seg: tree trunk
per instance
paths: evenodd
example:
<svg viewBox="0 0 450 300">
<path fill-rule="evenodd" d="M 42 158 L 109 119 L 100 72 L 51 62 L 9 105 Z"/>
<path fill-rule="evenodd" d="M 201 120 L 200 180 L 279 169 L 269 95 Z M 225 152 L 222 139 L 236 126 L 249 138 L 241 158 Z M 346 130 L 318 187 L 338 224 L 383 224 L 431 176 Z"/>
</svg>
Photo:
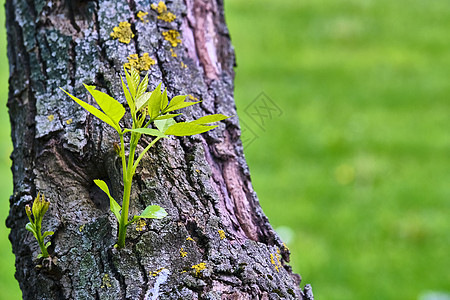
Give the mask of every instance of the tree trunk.
<svg viewBox="0 0 450 300">
<path fill-rule="evenodd" d="M 312 292 L 300 290 L 300 276 L 293 274 L 288 264 L 289 251 L 271 227 L 258 202 L 244 157 L 237 116 L 226 120 L 215 130 L 194 137 L 163 139 L 142 161 L 133 183 L 130 211 L 136 214 L 149 204 L 158 204 L 167 210 L 169 216 L 161 220 L 148 221 L 144 227 L 128 226 L 126 248 L 118 250 L 113 247 L 117 238 L 117 223 L 109 209 L 109 200 L 93 183 L 93 179 L 103 179 L 108 183 L 116 199 L 120 199 L 123 187 L 120 161 L 112 145 L 119 140 L 113 129 L 90 115 L 60 91 L 58 86 L 91 103 L 81 83 L 94 85 L 124 103 L 119 83 L 122 65 L 130 54 L 149 54 L 157 63 L 150 68 L 150 89 L 162 82 L 169 95 L 188 94 L 202 100 L 201 104 L 184 110 L 186 120 L 213 113 L 237 115 L 233 98 L 234 54 L 223 13 L 223 1 L 189 0 L 174 0 L 168 4 L 168 10 L 176 15 L 175 21 L 169 23 L 157 18 L 158 14 L 147 1 L 80 1 L 8 0 L 6 4 L 10 82 L 8 106 L 12 125 L 14 193 L 10 200 L 10 213 L 6 223 L 11 229 L 10 238 L 16 258 L 16 275 L 25 299 L 312 299 Z M 55 231 L 49 251 L 55 264 L 37 267 L 39 247 L 31 233 L 25 230 L 27 219 L 24 207 L 31 202 L 39 190 L 52 204 L 44 217 L 43 230 Z M 129 45 L 109 36 L 121 21 L 128 21 L 134 34 Z M 175 46 L 164 39 L 162 32 L 173 29 L 181 33 L 182 44 Z M 150 139 L 143 138 L 139 147 L 145 147 Z M 138 11 L 149 12 L 140 20 Z"/>
</svg>

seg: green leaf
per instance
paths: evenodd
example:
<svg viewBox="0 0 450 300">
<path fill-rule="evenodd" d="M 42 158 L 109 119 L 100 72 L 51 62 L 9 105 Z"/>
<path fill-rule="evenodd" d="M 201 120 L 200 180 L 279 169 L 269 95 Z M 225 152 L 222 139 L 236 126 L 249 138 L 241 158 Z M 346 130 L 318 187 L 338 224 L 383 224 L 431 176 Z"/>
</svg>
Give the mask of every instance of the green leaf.
<svg viewBox="0 0 450 300">
<path fill-rule="evenodd" d="M 146 76 L 144 78 L 141 82 L 138 87 L 136 96 L 137 98 L 141 96 L 146 90 L 148 86 L 148 82 L 149 80 L 148 76 L 149 72 L 147 72 Z"/>
<path fill-rule="evenodd" d="M 125 109 L 122 104 L 121 104 L 116 100 L 107 94 L 97 90 L 92 86 L 84 85 L 89 92 L 93 97 L 105 114 L 110 117 L 112 121 L 118 124 L 120 120 L 121 120 L 125 113 Z"/>
<path fill-rule="evenodd" d="M 155 126 L 159 129 L 158 130 L 162 132 L 163 133 L 171 126 L 177 123 L 176 122 L 173 118 L 168 118 L 170 119 L 156 120 L 154 122 Z"/>
<path fill-rule="evenodd" d="M 29 231 L 33 233 L 33 234 L 37 234 L 36 233 L 35 225 L 34 224 L 29 222 L 30 223 L 27 223 L 25 228 Z"/>
<path fill-rule="evenodd" d="M 97 180 L 99 179 L 95 180 L 94 179 L 94 183 L 103 191 L 107 194 L 110 200 L 110 208 L 114 215 L 116 216 L 117 220 L 120 220 L 120 213 L 121 207 L 111 195 L 109 189 L 107 185 L 103 180 Z"/>
<path fill-rule="evenodd" d="M 191 106 L 195 104 L 197 104 L 201 102 L 202 101 L 197 101 L 199 102 L 184 102 L 172 107 L 166 109 L 164 112 L 170 112 L 176 110 L 177 110 Z"/>
<path fill-rule="evenodd" d="M 213 126 L 208 126 L 196 124 L 194 124 L 190 122 L 180 122 L 171 126 L 164 132 L 166 135 L 183 136 L 188 136 L 203 133 L 208 131 L 217 127 L 217 125 Z"/>
<path fill-rule="evenodd" d="M 49 241 L 45 244 L 45 248 L 48 248 L 51 244 L 51 242 Z"/>
<path fill-rule="evenodd" d="M 166 137 L 166 135 L 160 131 L 155 129 L 149 128 L 136 128 L 134 129 L 126 129 L 125 128 L 124 133 L 129 132 L 135 132 L 148 135 L 159 137 Z"/>
<path fill-rule="evenodd" d="M 168 106 L 163 110 L 162 109 L 163 113 L 164 113 L 180 109 L 196 104 L 201 102 L 202 101 L 192 102 L 185 102 L 187 95 L 180 95 L 173 97 Z"/>
<path fill-rule="evenodd" d="M 189 122 L 192 124 L 207 124 L 216 122 L 229 118 L 229 117 L 222 114 L 214 114 L 212 115 L 208 115 L 200 118 L 196 120 Z"/>
<path fill-rule="evenodd" d="M 179 95 L 174 97 L 173 97 L 170 102 L 170 103 L 166 109 L 167 110 L 172 107 L 180 104 L 184 102 L 187 96 L 188 95 Z"/>
<path fill-rule="evenodd" d="M 44 257 L 42 253 L 37 255 L 37 259 L 39 259 L 43 257 Z"/>
<path fill-rule="evenodd" d="M 48 236 L 50 236 L 54 234 L 54 232 L 52 231 L 45 231 L 43 235 L 43 239 Z"/>
<path fill-rule="evenodd" d="M 176 117 L 177 116 L 182 115 L 182 113 L 177 113 L 179 114 L 171 114 L 161 115 L 154 120 L 162 120 Z"/>
<path fill-rule="evenodd" d="M 130 73 L 135 87 L 138 87 L 139 85 L 140 79 L 140 75 L 139 73 L 135 68 L 131 67 Z M 136 92 L 136 98 L 138 94 Z"/>
<path fill-rule="evenodd" d="M 125 82 L 123 80 L 122 75 L 121 78 L 122 86 L 125 96 L 126 100 L 130 109 L 131 114 L 134 115 L 135 111 L 135 102 L 134 102 L 128 89 L 126 86 Z"/>
<path fill-rule="evenodd" d="M 141 96 L 136 99 L 136 110 L 138 111 L 143 107 L 145 107 L 149 100 L 151 96 L 151 92 L 148 92 L 141 95 Z"/>
<path fill-rule="evenodd" d="M 121 132 L 121 130 L 119 126 L 113 122 L 113 120 L 104 113 L 98 109 L 91 105 L 86 103 L 83 101 L 73 96 L 69 93 L 64 90 L 65 89 L 59 88 L 63 91 L 69 96 L 78 104 L 85 109 L 90 113 L 109 125 L 111 126 L 119 132 Z"/>
<path fill-rule="evenodd" d="M 36 239 L 37 241 L 38 239 L 35 225 L 32 223 L 27 223 L 25 228 L 29 231 L 33 233 L 33 235 Z"/>
<path fill-rule="evenodd" d="M 157 205 L 151 205 L 147 207 L 146 208 L 141 214 L 138 218 L 144 218 L 161 219 L 167 216 L 167 212 L 161 207 Z"/>
<path fill-rule="evenodd" d="M 158 117 L 160 112 L 161 104 L 161 82 L 155 89 L 152 93 L 149 99 L 148 104 L 148 113 L 150 117 L 150 119 L 154 119 Z"/>
<path fill-rule="evenodd" d="M 136 99 L 136 94 L 137 84 L 136 86 L 132 77 L 127 71 L 125 67 L 124 68 L 125 74 L 128 87 L 130 91 L 131 95 L 133 99 Z"/>
<path fill-rule="evenodd" d="M 160 106 L 161 111 L 165 111 L 164 110 L 168 105 L 168 99 L 167 92 L 167 88 L 166 87 L 163 93 L 162 92 L 161 104 L 161 108 Z"/>
</svg>

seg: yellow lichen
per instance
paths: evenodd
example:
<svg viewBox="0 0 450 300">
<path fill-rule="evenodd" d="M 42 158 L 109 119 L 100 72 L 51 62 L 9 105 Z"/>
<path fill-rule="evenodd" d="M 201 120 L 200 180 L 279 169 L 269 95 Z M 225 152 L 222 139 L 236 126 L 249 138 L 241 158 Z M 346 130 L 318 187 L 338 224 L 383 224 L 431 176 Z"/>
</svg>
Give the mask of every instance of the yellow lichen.
<svg viewBox="0 0 450 300">
<path fill-rule="evenodd" d="M 139 71 L 145 71 L 149 70 L 152 65 L 156 64 L 156 61 L 150 57 L 148 53 L 144 53 L 140 58 L 137 54 L 132 54 L 127 57 L 129 63 L 125 63 L 124 66 L 125 68 L 129 69 L 133 68 Z"/>
<path fill-rule="evenodd" d="M 165 267 L 163 267 L 155 271 L 150 271 L 149 274 L 150 275 L 154 277 L 158 275 L 159 273 L 165 269 Z"/>
<path fill-rule="evenodd" d="M 81 225 L 79 228 L 79 232 L 82 232 L 85 226 L 85 224 Z"/>
<path fill-rule="evenodd" d="M 119 41 L 120 42 L 128 44 L 134 36 L 134 35 L 131 29 L 131 24 L 126 21 L 124 22 L 120 22 L 118 27 L 113 27 L 113 32 L 109 35 L 114 39 L 118 39 Z"/>
<path fill-rule="evenodd" d="M 205 270 L 206 268 L 206 263 L 202 263 L 204 262 L 197 264 L 198 265 L 193 265 L 191 268 L 195 270 L 195 273 L 197 276 L 200 275 L 201 271 Z"/>
<path fill-rule="evenodd" d="M 170 50 L 172 58 L 173 57 L 177 57 L 177 55 L 172 48 Z"/>
<path fill-rule="evenodd" d="M 144 18 L 148 15 L 148 12 L 144 12 L 140 11 L 137 13 L 137 17 L 143 22 L 146 23 L 149 21 Z"/>
<path fill-rule="evenodd" d="M 198 98 L 193 96 L 194 95 L 190 94 L 188 96 L 190 100 L 194 101 L 198 101 Z"/>
<path fill-rule="evenodd" d="M 172 13 L 168 11 L 165 12 L 161 13 L 157 18 L 163 21 L 171 23 L 169 22 L 171 22 L 175 20 L 177 16 Z"/>
<path fill-rule="evenodd" d="M 140 59 L 139 60 L 138 70 L 139 68 L 142 72 L 144 70 L 148 70 L 152 65 L 156 64 L 156 61 L 154 59 L 150 58 L 148 53 L 144 53 Z"/>
<path fill-rule="evenodd" d="M 102 283 L 101 288 L 110 287 L 111 287 L 111 281 L 109 275 L 110 274 L 105 274 L 102 279 Z"/>
<path fill-rule="evenodd" d="M 128 59 L 128 63 L 125 63 L 124 66 L 125 68 L 130 69 L 132 68 L 130 67 L 136 68 L 136 65 L 137 67 L 139 61 L 139 57 L 138 54 L 131 54 L 126 58 Z"/>
<path fill-rule="evenodd" d="M 167 22 L 171 22 L 175 20 L 176 19 L 176 15 L 167 10 L 167 7 L 163 1 L 161 1 L 157 4 L 159 5 L 153 4 L 152 3 L 151 8 L 156 11 L 159 15 L 157 18 L 163 21 Z"/>
<path fill-rule="evenodd" d="M 225 232 L 222 230 L 218 230 L 219 235 L 221 240 L 225 239 L 226 237 Z"/>
<path fill-rule="evenodd" d="M 273 264 L 276 271 L 279 272 L 279 268 L 281 267 L 280 257 L 281 257 L 279 253 L 280 253 L 279 248 L 276 255 L 275 253 L 275 255 L 271 253 L 270 256 L 271 263 Z"/>
<path fill-rule="evenodd" d="M 186 240 L 189 241 L 194 241 L 191 237 L 187 237 Z"/>
<path fill-rule="evenodd" d="M 47 118 L 51 123 L 54 119 L 54 115 L 50 115 L 48 116 L 47 117 Z"/>
<path fill-rule="evenodd" d="M 187 256 L 187 252 L 183 250 L 185 249 L 181 248 L 180 248 L 179 252 L 180 252 L 181 257 L 186 257 Z"/>
<path fill-rule="evenodd" d="M 287 245 L 283 242 L 283 246 L 285 251 L 290 251 Z"/>
<path fill-rule="evenodd" d="M 181 63 L 181 67 L 183 68 L 187 68 L 187 65 L 182 62 Z"/>
<path fill-rule="evenodd" d="M 151 8 L 158 12 L 160 14 L 168 10 L 167 9 L 167 8 L 164 2 L 162 1 L 160 1 L 157 5 L 153 3 L 151 4 Z"/>
<path fill-rule="evenodd" d="M 136 222 L 136 231 L 141 231 L 139 232 L 143 231 L 146 225 L 146 224 L 145 220 L 141 219 L 138 219 Z"/>
<path fill-rule="evenodd" d="M 71 118 L 67 120 L 66 119 L 66 124 L 69 125 L 73 122 L 72 118 Z"/>
<path fill-rule="evenodd" d="M 179 38 L 180 34 L 178 31 L 174 30 L 169 30 L 167 31 L 163 31 L 162 34 L 166 40 L 170 43 L 171 43 L 172 47 L 176 47 L 181 41 Z"/>
</svg>

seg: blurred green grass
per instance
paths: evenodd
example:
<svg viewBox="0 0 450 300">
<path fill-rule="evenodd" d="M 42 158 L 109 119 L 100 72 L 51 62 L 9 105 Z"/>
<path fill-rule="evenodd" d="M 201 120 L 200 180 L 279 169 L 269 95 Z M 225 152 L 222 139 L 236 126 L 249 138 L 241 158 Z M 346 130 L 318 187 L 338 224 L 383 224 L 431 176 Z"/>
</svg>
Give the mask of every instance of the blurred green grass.
<svg viewBox="0 0 450 300">
<path fill-rule="evenodd" d="M 449 114 L 450 110 L 450 41 L 448 35 L 450 24 L 450 6 L 446 0 L 419 1 L 321 0 L 248 1 L 228 0 L 226 4 L 226 16 L 237 58 L 235 97 L 240 117 L 259 137 L 245 149 L 254 185 L 263 207 L 273 226 L 288 238 L 293 269 L 304 277 L 304 283 L 312 283 L 316 299 L 417 299 L 432 290 L 450 293 L 450 154 Z M 244 111 L 262 90 L 284 111 L 281 117 L 275 116 L 261 131 Z M 243 137 L 252 138 L 247 130 Z"/>
<path fill-rule="evenodd" d="M 316 299 L 417 299 L 428 290 L 450 292 L 450 220 L 450 154 L 449 108 L 450 43 L 448 32 L 450 25 L 450 7 L 447 0 L 410 1 L 366 0 L 285 0 L 281 1 L 253 0 L 226 0 L 226 17 L 237 55 L 236 84 L 235 96 L 240 117 L 259 137 L 245 149 L 254 185 L 264 209 L 274 227 L 284 236 L 292 253 L 291 257 L 294 270 L 302 275 L 305 283 L 312 283 Z M 14 262 L 5 226 L 1 224 L 0 299 L 20 299 L 18 285 L 13 278 Z M 9 130 L 3 130 L 0 141 L 0 219 L 4 220 L 8 212 L 8 198 L 12 191 L 9 156 L 11 149 Z M 245 109 L 262 90 L 284 111 L 280 117 L 275 116 L 263 130 L 258 128 L 245 113 Z M 0 66 L 1 128 L 9 128 L 6 108 L 8 68 L 5 51 L 5 34 L 3 26 L 0 31 L 1 48 Z M 0 23 L 4 24 L 3 5 L 0 11 Z"/>
</svg>

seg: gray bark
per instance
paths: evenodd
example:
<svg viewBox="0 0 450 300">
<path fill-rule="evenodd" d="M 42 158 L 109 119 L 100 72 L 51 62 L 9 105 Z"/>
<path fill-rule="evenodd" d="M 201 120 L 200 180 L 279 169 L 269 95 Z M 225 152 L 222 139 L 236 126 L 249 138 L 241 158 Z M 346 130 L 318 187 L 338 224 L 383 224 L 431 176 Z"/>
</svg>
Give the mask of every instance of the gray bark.
<svg viewBox="0 0 450 300">
<path fill-rule="evenodd" d="M 234 54 L 224 17 L 222 1 L 190 0 L 174 0 L 166 5 L 178 17 L 172 24 L 158 20 L 148 1 L 80 1 L 8 0 L 6 4 L 10 84 L 8 104 L 12 127 L 14 193 L 10 199 L 10 212 L 7 222 L 16 259 L 16 275 L 25 299 L 312 299 L 311 293 L 300 290 L 300 276 L 293 274 L 288 264 L 289 252 L 270 225 L 260 206 L 251 184 L 249 171 L 244 158 L 237 116 L 222 122 L 219 128 L 205 134 L 188 138 L 173 138 L 162 141 L 145 157 L 134 179 L 130 211 L 136 214 L 149 204 L 158 204 L 167 210 L 169 216 L 162 220 L 148 221 L 143 231 L 136 231 L 132 225 L 128 228 L 126 248 L 119 250 L 113 248 L 117 238 L 117 224 L 109 208 L 109 200 L 93 183 L 93 179 L 103 179 L 108 183 L 116 199 L 121 199 L 122 188 L 121 165 L 112 147 L 119 138 L 111 128 L 86 112 L 62 93 L 58 86 L 91 103 L 81 83 L 95 85 L 124 103 L 119 82 L 122 65 L 130 54 L 148 52 L 158 63 L 151 68 L 149 86 L 153 89 L 161 80 L 170 97 L 179 94 L 191 94 L 204 101 L 184 111 L 186 120 L 213 113 L 237 115 L 233 98 Z M 31 203 L 39 190 L 52 202 L 44 218 L 43 229 L 55 231 L 49 250 L 55 264 L 37 269 L 39 248 L 31 233 L 25 230 L 26 218 L 24 206 Z M 129 44 L 120 43 L 109 36 L 120 21 L 130 21 L 135 36 Z M 182 33 L 182 44 L 175 48 L 178 57 L 172 57 L 169 44 L 160 33 L 168 29 L 176 29 Z M 139 10 L 149 12 L 148 23 L 141 22 L 136 16 Z M 197 273 L 192 266 L 204 262 L 207 268 Z M 144 138 L 139 146 L 141 150 L 151 139 Z M 224 230 L 226 237 L 222 240 L 218 230 Z"/>
</svg>

